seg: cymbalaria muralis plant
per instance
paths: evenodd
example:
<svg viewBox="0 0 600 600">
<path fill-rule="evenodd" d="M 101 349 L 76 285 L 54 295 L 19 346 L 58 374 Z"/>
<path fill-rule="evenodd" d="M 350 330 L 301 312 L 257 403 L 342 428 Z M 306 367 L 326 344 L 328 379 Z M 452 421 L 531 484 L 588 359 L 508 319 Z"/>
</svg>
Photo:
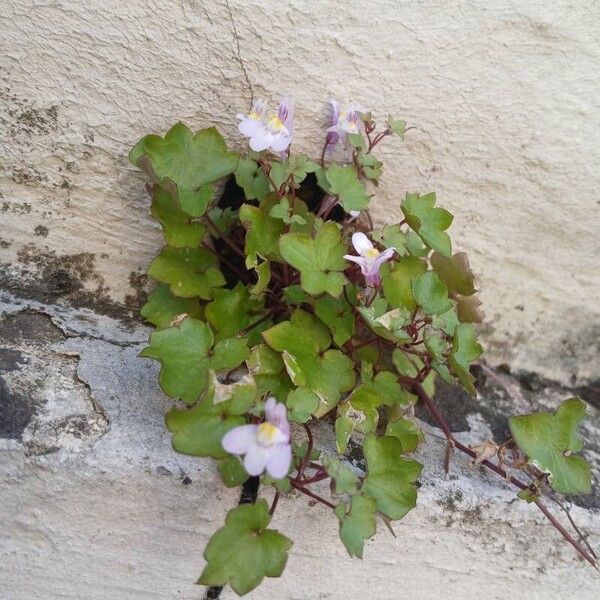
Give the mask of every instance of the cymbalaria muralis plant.
<svg viewBox="0 0 600 600">
<path fill-rule="evenodd" d="M 436 378 L 458 383 L 475 395 L 474 379 L 468 367 L 482 354 L 474 323 L 481 321 L 474 279 L 465 253 L 453 253 L 448 231 L 454 216 L 438 205 L 435 193 L 407 193 L 398 205 L 402 220 L 374 228 L 368 210 L 383 170 L 374 152 L 386 138 L 404 138 L 406 122 L 390 118 L 379 128 L 370 114 L 332 102 L 331 122 L 314 148 L 316 159 L 292 153 L 294 105 L 285 97 L 274 114 L 259 100 L 249 114 L 238 115 L 240 133 L 249 139 L 250 151 L 232 151 L 214 126 L 194 133 L 180 122 L 163 136 L 147 135 L 131 150 L 130 160 L 150 176 L 151 212 L 162 227 L 166 244 L 148 268 L 157 285 L 141 312 L 156 328 L 143 355 L 160 361 L 160 386 L 177 403 L 165 418 L 176 451 L 215 459 L 225 486 L 252 490 L 273 488 L 271 505 L 264 498 L 232 508 L 205 548 L 206 565 L 198 582 L 210 586 L 230 585 L 240 596 L 283 572 L 292 541 L 268 525 L 281 495 L 293 489 L 329 510 L 339 522 L 339 537 L 351 556 L 362 557 L 364 541 L 375 534 L 378 515 L 386 525 L 405 516 L 417 504 L 417 482 L 424 466 L 409 456 L 425 438 L 413 414 L 416 402 L 424 403 L 447 439 L 446 471 L 454 449 L 463 452 L 516 487 L 520 498 L 536 505 L 584 560 L 598 567 L 594 552 L 572 521 L 573 535 L 555 518 L 541 498 L 561 503 L 557 494 L 590 493 L 590 468 L 577 453 L 583 445 L 575 430 L 587 411 L 580 398 L 565 400 L 553 414 L 537 413 L 510 419 L 511 438 L 498 445 L 488 441 L 470 448 L 456 440 L 432 397 Z M 330 422 L 337 446 L 336 455 L 316 451 L 311 429 L 318 418 Z M 363 452 L 367 472 L 359 472 L 343 459 L 351 441 Z M 330 480 L 330 494 L 317 484 Z"/>
</svg>

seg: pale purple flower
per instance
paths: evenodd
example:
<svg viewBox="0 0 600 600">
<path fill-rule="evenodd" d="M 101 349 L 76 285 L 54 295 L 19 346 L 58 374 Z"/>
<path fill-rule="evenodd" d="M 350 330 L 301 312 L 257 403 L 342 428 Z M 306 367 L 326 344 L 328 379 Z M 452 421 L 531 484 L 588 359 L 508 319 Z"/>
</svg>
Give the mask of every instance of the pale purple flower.
<svg viewBox="0 0 600 600">
<path fill-rule="evenodd" d="M 334 99 L 330 100 L 331 110 L 331 115 L 330 126 L 327 131 L 327 141 L 330 146 L 334 146 L 339 141 L 342 145 L 346 144 L 348 134 L 358 134 L 363 130 L 363 125 L 358 113 L 358 109 L 353 105 L 349 105 L 345 111 L 340 109 L 338 102 Z"/>
<path fill-rule="evenodd" d="M 394 254 L 395 248 L 388 248 L 382 252 L 376 249 L 372 243 L 363 232 L 357 232 L 352 235 L 352 243 L 359 256 L 351 255 L 345 255 L 344 258 L 360 265 L 362 274 L 363 274 L 367 285 L 373 287 L 377 287 L 381 284 L 380 269 L 382 264 L 391 258 Z"/>
<path fill-rule="evenodd" d="M 283 152 L 290 146 L 293 136 L 293 125 L 294 107 L 293 100 L 289 97 L 282 97 L 277 114 L 268 114 L 266 103 L 261 100 L 255 102 L 252 109 L 248 115 L 239 114 L 235 116 L 241 121 L 238 125 L 238 130 L 249 139 L 249 144 L 252 150 L 259 152 L 269 148 L 275 152 Z"/>
<path fill-rule="evenodd" d="M 265 404 L 265 421 L 259 425 L 251 424 L 236 427 L 225 434 L 222 440 L 222 446 L 229 453 L 239 455 L 245 455 L 243 463 L 245 470 L 252 476 L 258 476 L 266 470 L 271 477 L 278 479 L 285 477 L 289 470 L 292 459 L 292 455 L 290 439 L 290 427 L 287 417 L 287 410 L 284 404 L 276 402 L 275 398 L 269 397 Z"/>
</svg>

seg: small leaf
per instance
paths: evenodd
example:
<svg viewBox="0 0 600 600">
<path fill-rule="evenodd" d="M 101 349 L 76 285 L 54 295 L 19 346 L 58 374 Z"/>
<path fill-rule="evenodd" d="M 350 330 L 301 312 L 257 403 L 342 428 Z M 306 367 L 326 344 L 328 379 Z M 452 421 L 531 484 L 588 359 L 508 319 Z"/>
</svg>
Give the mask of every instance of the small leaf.
<svg viewBox="0 0 600 600">
<path fill-rule="evenodd" d="M 289 410 L 288 417 L 291 422 L 303 423 L 309 419 L 313 412 L 317 410 L 320 404 L 319 397 L 308 388 L 297 388 L 288 394 L 286 404 Z"/>
<path fill-rule="evenodd" d="M 334 485 L 335 493 L 339 495 L 346 493 L 351 495 L 358 492 L 359 480 L 357 476 L 346 466 L 338 459 L 330 455 L 326 455 L 321 461 L 328 475 L 332 478 Z"/>
<path fill-rule="evenodd" d="M 285 225 L 282 220 L 269 216 L 270 209 L 278 202 L 277 195 L 267 197 L 261 204 L 259 208 L 245 203 L 240 207 L 239 217 L 247 232 L 245 242 L 246 266 L 249 268 L 257 266 L 257 255 L 264 260 L 279 260 L 280 256 L 278 242 L 285 229 Z"/>
<path fill-rule="evenodd" d="M 426 272 L 427 268 L 426 262 L 412 256 L 406 256 L 401 258 L 391 266 L 385 265 L 382 267 L 381 272 L 383 287 L 383 292 L 386 299 L 392 308 L 404 308 L 412 312 L 416 307 L 416 303 L 413 297 L 411 286 L 413 279 Z"/>
<path fill-rule="evenodd" d="M 434 316 L 432 322 L 432 326 L 441 330 L 448 335 L 453 336 L 455 332 L 456 328 L 458 324 L 458 319 L 454 306 L 451 309 L 439 315 Z"/>
<path fill-rule="evenodd" d="M 239 385 L 234 390 L 231 397 L 227 400 L 219 402 L 214 402 L 214 394 L 209 394 L 200 402 L 190 409 L 183 410 L 173 409 L 166 416 L 166 426 L 173 434 L 172 444 L 174 449 L 183 454 L 198 456 L 210 456 L 214 458 L 221 459 L 229 456 L 222 446 L 222 438 L 230 430 L 247 422 L 244 415 L 253 404 L 256 396 L 256 389 L 254 385 Z M 228 467 L 231 475 L 232 463 Z"/>
<path fill-rule="evenodd" d="M 399 420 L 388 423 L 385 433 L 386 436 L 390 436 L 398 438 L 400 440 L 403 454 L 415 451 L 418 445 L 418 443 L 424 439 L 422 431 L 414 422 L 407 418 L 400 418 Z"/>
<path fill-rule="evenodd" d="M 147 301 L 141 309 L 140 313 L 145 319 L 153 324 L 159 329 L 163 329 L 169 327 L 174 319 L 183 314 L 196 318 L 201 318 L 203 315 L 203 310 L 197 298 L 180 298 L 172 295 L 167 285 L 162 284 L 158 284 L 155 288 L 149 295 Z"/>
<path fill-rule="evenodd" d="M 225 348 L 225 346 L 215 347 L 212 357 L 210 353 L 214 338 L 213 333 L 208 325 L 199 320 L 186 317 L 179 326 L 171 327 L 153 332 L 150 336 L 150 345 L 141 352 L 140 356 L 157 359 L 161 364 L 159 380 L 162 389 L 170 397 L 179 398 L 188 404 L 194 404 L 206 388 L 209 380 L 209 369 L 222 369 L 222 363 L 228 361 L 229 368 L 233 368 L 245 360 L 248 354 L 245 344 L 247 340 L 236 340 L 238 348 L 235 353 L 231 347 Z M 224 353 L 229 353 L 225 358 Z"/>
<path fill-rule="evenodd" d="M 457 305 L 456 309 L 459 320 L 464 323 L 481 323 L 483 320 L 483 314 L 480 307 L 482 303 L 476 295 L 466 297 L 462 296 L 458 297 Z"/>
<path fill-rule="evenodd" d="M 250 293 L 254 296 L 259 296 L 267 289 L 271 279 L 271 270 L 269 261 L 264 261 L 256 266 L 255 268 L 258 278 L 257 283 L 250 289 Z"/>
<path fill-rule="evenodd" d="M 365 186 L 358 178 L 356 171 L 353 166 L 346 166 L 332 165 L 326 171 L 326 177 L 329 183 L 330 189 L 330 193 L 338 196 L 340 203 L 346 212 L 355 211 L 360 211 L 366 208 L 369 202 L 369 197 L 367 194 Z"/>
<path fill-rule="evenodd" d="M 389 340 L 393 342 L 406 343 L 411 342 L 412 338 L 404 328 L 410 321 L 410 313 L 401 307 L 377 316 L 377 307 L 371 306 L 369 307 L 360 307 L 357 309 L 365 322 L 374 333 L 381 338 Z"/>
<path fill-rule="evenodd" d="M 307 293 L 298 285 L 291 285 L 286 287 L 285 287 L 283 291 L 285 299 L 290 303 L 295 305 L 299 305 L 307 301 L 308 297 Z"/>
<path fill-rule="evenodd" d="M 341 233 L 336 223 L 327 222 L 321 226 L 314 239 L 304 233 L 288 233 L 280 238 L 279 245 L 283 258 L 292 266 L 301 272 L 301 287 L 310 294 L 317 295 L 325 292 L 335 297 L 341 294 L 345 280 L 345 276 L 341 273 L 347 266 L 344 256 L 345 249 L 341 240 Z"/>
<path fill-rule="evenodd" d="M 249 200 L 255 199 L 262 201 L 272 190 L 269 182 L 263 171 L 262 167 L 253 160 L 245 157 L 241 157 L 237 168 L 235 172 L 236 183 L 243 188 L 245 197 Z"/>
<path fill-rule="evenodd" d="M 279 202 L 272 207 L 269 213 L 270 216 L 276 218 L 281 219 L 284 223 L 289 224 L 293 223 L 303 225 L 308 221 L 298 214 L 292 212 L 288 198 L 284 197 Z"/>
<path fill-rule="evenodd" d="M 186 298 L 198 296 L 203 299 L 208 300 L 212 297 L 213 288 L 224 286 L 226 282 L 221 272 L 217 267 L 216 258 L 209 252 L 201 248 L 173 248 L 167 245 L 152 262 L 147 273 L 156 280 L 170 285 L 171 293 L 176 296 Z"/>
<path fill-rule="evenodd" d="M 389 130 L 394 134 L 399 136 L 403 139 L 406 129 L 406 122 L 403 120 L 394 119 L 390 114 L 387 119 L 386 124 Z"/>
<path fill-rule="evenodd" d="M 229 455 L 218 461 L 218 469 L 225 486 L 231 488 L 240 486 L 248 479 L 248 475 L 238 457 L 233 455 Z"/>
<path fill-rule="evenodd" d="M 329 328 L 333 336 L 334 341 L 337 346 L 341 346 L 352 337 L 354 333 L 355 323 L 355 318 L 350 306 L 342 295 L 338 298 L 334 298 L 328 295 L 325 295 L 315 301 L 315 311 L 317 315 Z"/>
<path fill-rule="evenodd" d="M 469 371 L 470 363 L 477 359 L 483 353 L 483 348 L 476 340 L 476 335 L 474 327 L 470 324 L 459 324 L 456 328 L 453 340 L 452 352 L 449 357 L 448 362 L 451 370 L 470 394 L 475 396 L 474 378 Z"/>
<path fill-rule="evenodd" d="M 511 417 L 509 421 L 510 430 L 518 446 L 541 471 L 549 474 L 549 482 L 557 492 L 565 494 L 588 494 L 591 490 L 591 476 L 590 467 L 583 458 L 570 454 L 581 451 L 583 444 L 577 433 L 577 426 L 586 416 L 586 405 L 580 398 L 572 398 L 561 403 L 553 415 L 543 412 Z"/>
<path fill-rule="evenodd" d="M 393 225 L 385 225 L 380 232 L 373 232 L 373 239 L 380 242 L 387 248 L 394 247 L 398 256 L 404 256 L 407 252 L 406 247 L 407 241 L 407 237 L 398 224 Z"/>
<path fill-rule="evenodd" d="M 476 292 L 474 285 L 474 275 L 470 267 L 467 254 L 463 252 L 456 253 L 451 257 L 447 257 L 435 251 L 431 257 L 431 263 L 432 267 L 446 285 L 450 296 L 455 298 L 455 295 L 470 296 Z"/>
<path fill-rule="evenodd" d="M 376 501 L 372 498 L 368 496 L 354 495 L 350 501 L 350 509 L 348 512 L 345 504 L 341 503 L 336 507 L 335 512 L 340 521 L 340 537 L 350 555 L 362 558 L 364 544 L 364 540 L 371 538 L 376 533 Z"/>
<path fill-rule="evenodd" d="M 238 166 L 239 154 L 228 150 L 224 140 L 215 127 L 200 130 L 195 134 L 182 123 L 178 123 L 167 132 L 164 138 L 157 135 L 149 135 L 140 140 L 132 150 L 129 156 L 131 162 L 151 175 L 161 186 L 180 200 L 181 208 L 194 216 L 200 216 L 206 210 L 208 203 L 206 189 L 199 191 L 201 187 L 224 177 L 234 172 Z"/>
<path fill-rule="evenodd" d="M 437 315 L 445 312 L 453 307 L 452 303 L 448 298 L 447 288 L 434 271 L 428 271 L 413 279 L 411 283 L 413 297 L 426 314 L 433 315 Z"/>
<path fill-rule="evenodd" d="M 192 217 L 180 209 L 179 204 L 171 195 L 156 184 L 153 188 L 153 200 L 151 208 L 151 215 L 160 222 L 162 226 L 165 240 L 170 246 L 177 247 L 195 247 L 199 245 L 206 233 L 204 228 L 200 223 L 192 222 Z"/>
<path fill-rule="evenodd" d="M 378 510 L 391 519 L 400 519 L 411 509 L 416 505 L 417 490 L 415 484 L 422 470 L 422 465 L 416 461 L 402 457 L 402 444 L 398 438 L 387 436 L 377 437 L 371 433 L 365 438 L 363 449 L 367 464 L 367 475 L 364 480 L 362 490 L 376 500 Z"/>
<path fill-rule="evenodd" d="M 451 240 L 445 231 L 452 224 L 453 216 L 446 210 L 435 206 L 436 198 L 435 193 L 430 193 L 423 196 L 416 194 L 407 194 L 401 206 L 407 223 L 421 238 L 426 245 L 447 257 L 451 257 Z"/>
<path fill-rule="evenodd" d="M 211 537 L 204 553 L 207 563 L 199 579 L 200 584 L 210 586 L 222 586 L 228 583 L 238 595 L 244 595 L 259 585 L 265 577 L 279 577 L 284 570 L 287 560 L 287 554 L 292 545 L 290 540 L 275 530 L 267 529 L 270 520 L 268 503 L 260 499 L 257 503 L 241 505 L 229 511 L 226 519 L 225 526 L 221 528 Z"/>
</svg>

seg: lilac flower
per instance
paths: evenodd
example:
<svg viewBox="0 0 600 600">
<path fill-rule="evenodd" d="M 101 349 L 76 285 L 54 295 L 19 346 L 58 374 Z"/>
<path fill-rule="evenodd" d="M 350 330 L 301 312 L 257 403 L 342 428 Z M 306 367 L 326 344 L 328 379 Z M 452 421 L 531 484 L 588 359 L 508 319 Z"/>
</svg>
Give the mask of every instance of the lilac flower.
<svg viewBox="0 0 600 600">
<path fill-rule="evenodd" d="M 259 425 L 251 424 L 236 427 L 225 434 L 222 440 L 222 446 L 228 453 L 245 456 L 243 463 L 246 471 L 252 476 L 258 476 L 266 470 L 271 477 L 278 479 L 285 477 L 289 470 L 292 458 L 290 439 L 290 427 L 287 417 L 287 411 L 284 404 L 276 402 L 275 398 L 269 397 L 265 404 L 265 412 L 266 420 Z"/>
<path fill-rule="evenodd" d="M 288 97 L 282 97 L 277 114 L 268 114 L 266 103 L 261 100 L 256 101 L 248 115 L 236 114 L 240 122 L 237 129 L 249 139 L 251 149 L 258 152 L 269 148 L 275 152 L 283 152 L 290 146 L 293 136 L 293 125 L 294 107 L 293 100 Z"/>
<path fill-rule="evenodd" d="M 363 125 L 358 114 L 357 109 L 354 105 L 349 105 L 346 111 L 340 110 L 338 102 L 332 99 L 330 103 L 332 111 L 330 125 L 327 131 L 327 143 L 332 146 L 339 142 L 345 146 L 348 134 L 357 134 L 362 131 Z"/>
<path fill-rule="evenodd" d="M 383 253 L 376 249 L 364 233 L 358 232 L 352 235 L 352 243 L 359 256 L 351 255 L 345 255 L 344 258 L 360 265 L 362 274 L 363 274 L 367 285 L 373 287 L 377 287 L 381 284 L 381 279 L 379 271 L 383 263 L 390 259 L 394 254 L 395 248 L 387 248 Z"/>
</svg>

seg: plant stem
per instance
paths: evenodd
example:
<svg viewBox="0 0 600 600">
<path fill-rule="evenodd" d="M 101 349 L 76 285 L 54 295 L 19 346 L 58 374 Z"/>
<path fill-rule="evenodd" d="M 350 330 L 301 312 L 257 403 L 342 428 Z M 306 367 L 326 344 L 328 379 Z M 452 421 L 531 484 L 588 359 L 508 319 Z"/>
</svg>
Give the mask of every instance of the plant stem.
<svg viewBox="0 0 600 600">
<path fill-rule="evenodd" d="M 245 283 L 250 283 L 248 277 L 248 273 L 244 273 L 236 266 L 230 261 L 220 254 L 208 244 L 202 241 L 202 247 L 209 251 L 228 267 Z"/>
<path fill-rule="evenodd" d="M 277 506 L 280 495 L 280 492 L 276 489 L 275 494 L 269 511 L 269 515 L 273 515 Z"/>
<path fill-rule="evenodd" d="M 303 485 L 298 482 L 294 479 L 290 479 L 291 486 L 297 490 L 315 500 L 319 502 L 332 509 L 334 509 L 335 505 L 314 493 L 308 489 L 304 488 Z"/>
<path fill-rule="evenodd" d="M 399 376 L 400 380 L 414 393 L 422 400 L 444 433 L 448 443 L 448 448 L 455 447 L 472 458 L 476 458 L 476 453 L 466 446 L 455 439 L 448 425 L 435 404 L 424 389 L 421 383 L 409 377 Z M 534 501 L 538 508 L 569 544 L 573 546 L 579 555 L 596 569 L 599 570 L 598 563 L 592 555 L 576 540 L 568 532 L 541 501 L 538 499 Z M 508 482 L 522 490 L 526 490 L 530 487 L 511 475 L 505 470 L 487 460 L 483 460 L 480 464 L 500 475 Z"/>
<path fill-rule="evenodd" d="M 275 311 L 272 309 L 262 317 L 245 328 L 239 332 L 236 336 L 237 338 L 241 338 L 245 336 L 251 330 L 256 327 L 270 318 Z"/>
<path fill-rule="evenodd" d="M 227 236 L 223 233 L 207 214 L 205 214 L 204 219 L 211 229 L 238 255 L 245 260 L 246 257 L 243 251 Z"/>
</svg>

